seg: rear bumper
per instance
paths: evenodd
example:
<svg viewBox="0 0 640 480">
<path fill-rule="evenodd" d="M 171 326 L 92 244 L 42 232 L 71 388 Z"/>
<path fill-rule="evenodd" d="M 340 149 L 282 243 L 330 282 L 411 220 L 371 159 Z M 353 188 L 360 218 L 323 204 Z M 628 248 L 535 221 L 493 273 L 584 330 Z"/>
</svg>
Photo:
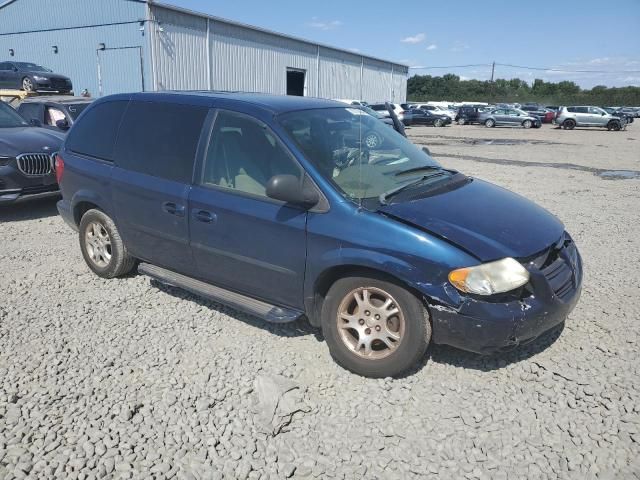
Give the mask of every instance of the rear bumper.
<svg viewBox="0 0 640 480">
<path fill-rule="evenodd" d="M 75 222 L 74 216 L 69 203 L 63 199 L 61 199 L 56 204 L 58 211 L 60 215 L 68 226 L 72 228 L 73 230 L 78 231 L 78 227 Z"/>
<path fill-rule="evenodd" d="M 570 290 L 564 289 L 560 295 L 556 294 L 545 276 L 539 271 L 530 270 L 534 295 L 519 300 L 501 303 L 490 302 L 460 296 L 461 301 L 457 306 L 441 305 L 430 305 L 433 327 L 433 339 L 435 343 L 446 344 L 465 350 L 483 354 L 489 354 L 510 349 L 529 342 L 564 322 L 579 300 L 582 286 L 582 261 L 576 249 L 575 263 L 572 267 L 572 282 Z M 460 295 L 451 287 L 452 296 Z"/>
</svg>

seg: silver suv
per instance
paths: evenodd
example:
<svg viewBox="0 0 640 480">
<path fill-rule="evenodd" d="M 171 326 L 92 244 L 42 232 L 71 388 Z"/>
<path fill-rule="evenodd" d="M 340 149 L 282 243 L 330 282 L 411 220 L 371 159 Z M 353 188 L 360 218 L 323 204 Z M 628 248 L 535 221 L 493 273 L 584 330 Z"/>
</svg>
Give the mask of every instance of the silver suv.
<svg viewBox="0 0 640 480">
<path fill-rule="evenodd" d="M 571 106 L 567 107 L 560 107 L 557 113 L 555 123 L 561 127 L 570 130 L 576 127 L 599 127 L 617 131 L 625 128 L 625 122 L 620 118 L 609 114 L 604 110 L 598 107 L 592 106 Z"/>
</svg>

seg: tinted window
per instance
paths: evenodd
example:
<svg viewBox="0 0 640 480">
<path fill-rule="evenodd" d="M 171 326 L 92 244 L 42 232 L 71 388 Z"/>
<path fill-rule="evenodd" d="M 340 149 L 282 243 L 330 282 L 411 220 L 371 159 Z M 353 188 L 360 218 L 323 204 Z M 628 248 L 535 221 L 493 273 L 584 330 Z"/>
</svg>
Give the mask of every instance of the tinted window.
<svg viewBox="0 0 640 480">
<path fill-rule="evenodd" d="M 372 105 L 369 107 L 376 111 L 379 111 L 386 110 L 386 106 L 384 105 Z"/>
<path fill-rule="evenodd" d="M 12 69 L 11 66 L 11 64 L 6 62 L 0 62 L 0 71 L 7 71 Z"/>
<path fill-rule="evenodd" d="M 42 121 L 42 118 L 40 118 L 41 106 L 37 104 L 29 103 L 24 103 L 20 105 L 18 112 L 22 115 L 22 116 L 28 120 L 32 119 L 36 119 Z"/>
<path fill-rule="evenodd" d="M 116 150 L 116 163 L 122 168 L 183 183 L 191 183 L 194 161 L 203 123 L 209 108 L 189 105 L 155 102 L 144 102 L 132 101 L 123 119 Z"/>
<path fill-rule="evenodd" d="M 575 107 L 567 107 L 567 111 L 572 113 L 576 113 L 577 112 L 577 108 Z"/>
<path fill-rule="evenodd" d="M 267 126 L 257 120 L 245 115 L 230 112 L 220 111 L 217 116 L 206 157 L 201 183 L 224 187 L 255 195 L 266 196 L 266 184 L 273 175 L 288 174 L 301 178 L 301 169 Z"/>
<path fill-rule="evenodd" d="M 66 106 L 69 113 L 74 120 L 91 104 L 87 102 L 87 103 L 74 104 Z"/>
<path fill-rule="evenodd" d="M 66 148 L 71 151 L 105 160 L 112 161 L 114 148 L 119 126 L 128 103 L 127 101 L 114 101 L 98 104 L 86 112 L 79 122 L 75 123 L 66 140 Z"/>
<path fill-rule="evenodd" d="M 588 108 L 586 107 L 575 107 L 575 111 L 578 113 L 588 113 Z"/>
</svg>

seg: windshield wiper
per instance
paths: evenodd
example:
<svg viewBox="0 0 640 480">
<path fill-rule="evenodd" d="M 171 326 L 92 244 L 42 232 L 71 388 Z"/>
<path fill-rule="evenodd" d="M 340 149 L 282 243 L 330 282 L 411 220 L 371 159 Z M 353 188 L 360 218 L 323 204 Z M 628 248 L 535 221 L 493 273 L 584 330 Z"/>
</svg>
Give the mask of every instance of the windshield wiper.
<svg viewBox="0 0 640 480">
<path fill-rule="evenodd" d="M 422 166 L 410 168 L 396 173 L 395 176 L 398 176 L 424 170 L 441 170 L 442 168 L 443 167 L 432 165 L 424 165 L 426 166 Z"/>
<path fill-rule="evenodd" d="M 381 194 L 380 194 L 378 198 L 381 205 L 388 205 L 388 199 L 393 196 L 407 189 L 418 185 L 425 181 L 425 180 L 444 175 L 445 173 L 444 171 L 440 171 L 428 175 L 424 175 L 418 179 L 414 181 L 397 187 Z"/>
</svg>

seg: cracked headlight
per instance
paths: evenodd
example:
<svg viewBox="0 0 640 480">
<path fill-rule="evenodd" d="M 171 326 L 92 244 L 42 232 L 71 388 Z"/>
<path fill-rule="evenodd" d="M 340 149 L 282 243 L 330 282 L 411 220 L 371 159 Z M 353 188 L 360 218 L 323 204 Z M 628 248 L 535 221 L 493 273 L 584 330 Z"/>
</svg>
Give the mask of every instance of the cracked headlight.
<svg viewBox="0 0 640 480">
<path fill-rule="evenodd" d="M 518 262 L 512 258 L 504 258 L 504 259 L 472 267 L 463 268 L 454 270 L 449 273 L 448 278 L 451 284 L 459 290 L 463 292 L 481 295 L 489 295 L 511 291 L 525 284 L 529 281 L 529 272 Z"/>
</svg>

